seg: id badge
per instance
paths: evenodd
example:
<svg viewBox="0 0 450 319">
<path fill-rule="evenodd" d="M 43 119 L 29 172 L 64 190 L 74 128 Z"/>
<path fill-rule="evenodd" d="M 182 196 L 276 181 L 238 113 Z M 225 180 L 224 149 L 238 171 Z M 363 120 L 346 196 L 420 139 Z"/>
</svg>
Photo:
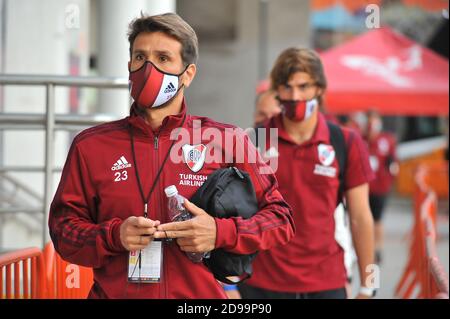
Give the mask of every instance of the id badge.
<svg viewBox="0 0 450 319">
<path fill-rule="evenodd" d="M 161 279 L 161 272 L 163 260 L 163 248 L 162 241 L 153 240 L 146 248 L 140 251 L 132 251 L 129 253 L 128 272 L 128 281 L 138 283 L 159 283 Z"/>
</svg>

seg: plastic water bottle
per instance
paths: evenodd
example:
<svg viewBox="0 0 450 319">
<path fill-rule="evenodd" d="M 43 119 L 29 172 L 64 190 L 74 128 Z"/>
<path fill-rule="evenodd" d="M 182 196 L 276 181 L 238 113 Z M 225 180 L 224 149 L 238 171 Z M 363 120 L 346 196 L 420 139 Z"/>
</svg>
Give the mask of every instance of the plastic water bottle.
<svg viewBox="0 0 450 319">
<path fill-rule="evenodd" d="M 185 221 L 194 217 L 190 212 L 185 209 L 183 204 L 185 199 L 182 195 L 179 194 L 177 189 L 175 185 L 172 185 L 165 188 L 165 193 L 168 199 L 168 209 L 169 217 L 171 221 Z M 201 262 L 205 254 L 201 253 L 186 252 L 186 254 L 191 261 L 195 263 Z"/>
</svg>

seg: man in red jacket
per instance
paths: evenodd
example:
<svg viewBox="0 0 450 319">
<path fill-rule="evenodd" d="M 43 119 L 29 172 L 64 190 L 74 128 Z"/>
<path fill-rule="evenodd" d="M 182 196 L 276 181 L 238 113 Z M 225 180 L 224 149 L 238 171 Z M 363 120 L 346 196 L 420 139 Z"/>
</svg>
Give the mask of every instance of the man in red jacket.
<svg viewBox="0 0 450 319">
<path fill-rule="evenodd" d="M 381 262 L 383 239 L 382 217 L 388 195 L 391 189 L 394 178 L 397 174 L 399 169 L 396 154 L 396 141 L 394 136 L 387 132 L 382 131 L 383 126 L 381 116 L 373 110 L 368 112 L 367 117 L 367 123 L 366 138 L 369 146 L 370 162 L 372 169 L 375 173 L 376 178 L 370 183 L 370 190 L 369 201 L 375 224 L 375 255 L 377 264 Z"/>
<path fill-rule="evenodd" d="M 49 229 L 56 250 L 66 261 L 94 268 L 94 283 L 89 298 L 225 298 L 224 290 L 203 264 L 190 261 L 185 252 L 204 253 L 219 247 L 238 254 L 246 254 L 287 243 L 295 232 L 290 206 L 281 197 L 274 174 L 259 174 L 268 168 L 258 156 L 255 161 L 249 160 L 250 153 L 256 152 L 243 131 L 207 118 L 193 116 L 186 113 L 184 91 L 195 77 L 198 46 L 195 31 L 175 13 L 155 16 L 143 16 L 131 22 L 129 31 L 130 53 L 130 91 L 134 100 L 129 117 L 85 130 L 74 139 L 63 171 L 60 183 L 50 209 Z M 259 204 L 259 212 L 249 219 L 236 218 L 224 219 L 214 218 L 188 201 L 184 205 L 194 216 L 190 221 L 171 222 L 167 212 L 167 200 L 164 194 L 165 186 L 176 185 L 180 194 L 189 199 L 214 170 L 232 165 L 250 174 Z M 232 143 L 224 143 L 229 132 L 233 136 Z"/>
<path fill-rule="evenodd" d="M 331 139 L 337 136 L 332 136 L 325 117 L 319 110 L 326 87 L 326 81 L 322 64 L 318 55 L 313 50 L 291 48 L 284 51 L 278 58 L 271 72 L 272 89 L 277 92 L 278 99 L 283 110 L 279 116 L 273 118 L 265 128 L 278 128 L 278 150 L 273 150 L 268 137 L 262 152 L 264 158 L 277 156 L 281 164 L 276 173 L 282 195 L 293 208 L 294 219 L 297 229 L 295 237 L 285 246 L 260 252 L 253 263 L 253 276 L 240 287 L 242 298 L 345 298 L 346 271 L 344 265 L 344 252 L 335 239 L 335 226 L 334 213 L 339 199 L 340 175 L 338 159 L 339 152 L 346 152 L 346 161 L 343 190 L 349 215 L 353 240 L 358 259 L 361 284 L 358 298 L 367 298 L 373 296 L 372 271 L 371 265 L 373 261 L 373 223 L 368 200 L 368 185 L 374 174 L 370 168 L 367 148 L 360 135 L 346 128 L 340 128 L 340 133 L 345 143 L 345 149 L 334 149 Z"/>
</svg>

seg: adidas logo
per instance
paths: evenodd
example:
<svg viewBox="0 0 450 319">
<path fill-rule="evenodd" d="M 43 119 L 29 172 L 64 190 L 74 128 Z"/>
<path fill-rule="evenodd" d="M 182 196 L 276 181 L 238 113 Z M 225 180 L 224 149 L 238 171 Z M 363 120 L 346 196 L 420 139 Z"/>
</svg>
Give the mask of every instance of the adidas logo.
<svg viewBox="0 0 450 319">
<path fill-rule="evenodd" d="M 132 167 L 131 166 L 131 164 L 126 160 L 124 156 L 121 156 L 119 160 L 112 166 L 111 170 L 114 171 L 120 170 L 124 169 Z"/>
<path fill-rule="evenodd" d="M 172 93 L 176 91 L 177 90 L 175 86 L 174 86 L 172 82 L 170 82 L 164 91 L 164 93 Z"/>
</svg>

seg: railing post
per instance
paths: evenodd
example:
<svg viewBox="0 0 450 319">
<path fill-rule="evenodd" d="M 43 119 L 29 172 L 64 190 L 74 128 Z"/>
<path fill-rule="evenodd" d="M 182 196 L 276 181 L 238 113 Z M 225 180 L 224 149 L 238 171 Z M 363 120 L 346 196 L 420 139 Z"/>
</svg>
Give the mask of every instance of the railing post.
<svg viewBox="0 0 450 319">
<path fill-rule="evenodd" d="M 43 240 L 42 247 L 44 248 L 47 242 L 50 240 L 48 228 L 48 214 L 52 198 L 53 182 L 53 176 L 52 172 L 53 168 L 54 150 L 55 107 L 54 103 L 55 95 L 55 89 L 54 84 L 50 83 L 46 87 L 46 119 L 45 128 L 46 132 L 45 137 L 45 179 L 43 217 Z"/>
<path fill-rule="evenodd" d="M 90 116 L 69 115 L 67 114 L 56 116 L 55 109 L 55 86 L 80 87 L 103 88 L 128 89 L 128 81 L 126 78 L 104 77 L 79 77 L 53 75 L 30 75 L 8 74 L 0 74 L 0 89 L 5 85 L 26 85 L 41 86 L 46 89 L 46 114 L 42 117 L 43 114 L 11 113 L 4 113 L 0 109 L 0 134 L 5 130 L 23 130 L 27 129 L 36 130 L 40 130 L 45 129 L 45 165 L 44 170 L 39 167 L 12 167 L 12 169 L 5 167 L 0 155 L 0 184 L 5 178 L 10 182 L 12 181 L 15 186 L 24 189 L 16 180 L 11 178 L 3 173 L 16 170 L 19 171 L 35 171 L 39 172 L 44 171 L 44 190 L 43 207 L 28 209 L 29 213 L 43 212 L 43 232 L 42 239 L 43 243 L 42 248 L 50 239 L 48 228 L 48 215 L 53 193 L 53 176 L 52 172 L 54 165 L 54 135 L 56 130 L 62 130 L 67 131 L 73 130 L 78 131 L 85 127 L 99 124 L 110 121 L 116 120 L 117 116 L 106 115 L 106 114 Z M 1 222 L 0 216 L 0 248 L 3 246 L 2 237 L 4 222 Z M 15 212 L 14 208 L 10 209 L 0 207 L 0 215 L 5 212 Z M 27 188 L 25 192 L 35 197 Z M 0 145 L 0 150 L 5 146 Z"/>
</svg>

